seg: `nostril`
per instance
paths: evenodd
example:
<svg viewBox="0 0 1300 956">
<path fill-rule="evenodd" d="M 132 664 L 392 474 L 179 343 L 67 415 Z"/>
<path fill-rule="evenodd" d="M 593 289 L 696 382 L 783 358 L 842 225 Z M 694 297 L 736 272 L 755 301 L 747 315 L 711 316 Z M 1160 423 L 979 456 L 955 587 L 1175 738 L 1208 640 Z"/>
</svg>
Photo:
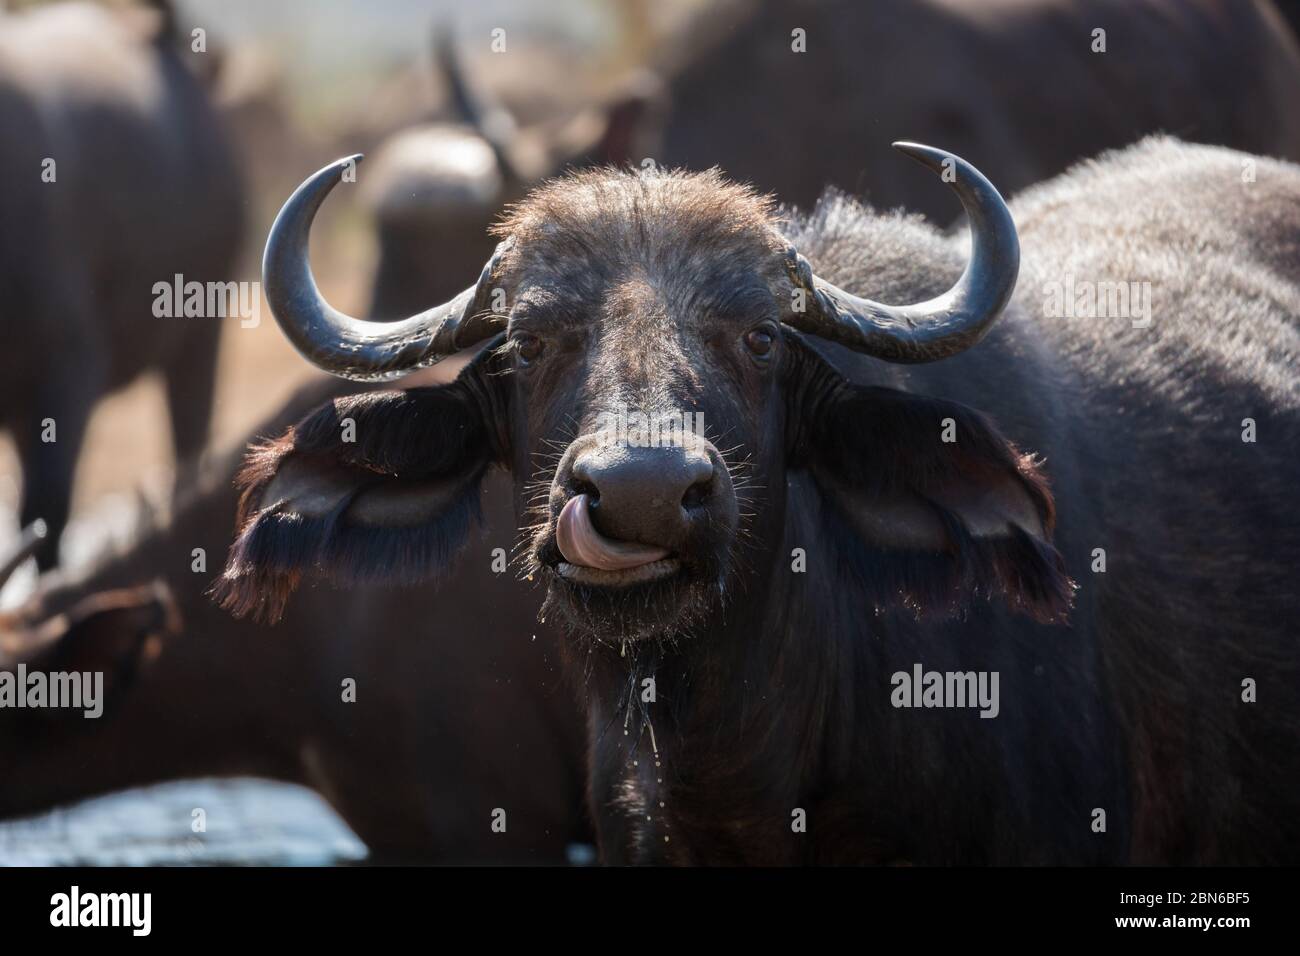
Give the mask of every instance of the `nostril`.
<svg viewBox="0 0 1300 956">
<path fill-rule="evenodd" d="M 688 511 L 703 506 L 708 502 L 712 488 L 713 466 L 707 457 L 699 456 L 688 459 L 685 476 L 689 484 L 681 500 L 682 507 Z"/>
<path fill-rule="evenodd" d="M 588 498 L 589 505 L 595 505 L 599 500 L 599 492 L 597 488 L 591 481 L 574 476 L 570 482 L 571 497 L 576 497 L 585 494 Z"/>
<path fill-rule="evenodd" d="M 597 487 L 595 477 L 601 470 L 598 463 L 590 455 L 579 456 L 573 465 L 567 482 L 572 498 L 585 493 L 588 497 L 589 504 L 593 504 L 599 499 L 599 491 Z"/>
<path fill-rule="evenodd" d="M 705 480 L 696 483 L 687 489 L 682 499 L 682 507 L 687 510 L 695 509 L 706 504 L 710 491 L 711 481 Z"/>
</svg>

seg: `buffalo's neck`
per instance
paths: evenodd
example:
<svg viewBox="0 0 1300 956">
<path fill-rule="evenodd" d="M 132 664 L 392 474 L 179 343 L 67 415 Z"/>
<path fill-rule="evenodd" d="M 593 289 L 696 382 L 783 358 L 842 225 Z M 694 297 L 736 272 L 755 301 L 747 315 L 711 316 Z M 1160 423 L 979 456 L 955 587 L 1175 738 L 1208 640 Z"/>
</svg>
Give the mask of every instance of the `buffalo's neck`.
<svg viewBox="0 0 1300 956">
<path fill-rule="evenodd" d="M 824 858 L 823 849 L 810 840 L 800 818 L 825 813 L 824 803 L 847 769 L 845 741 L 837 738 L 835 709 L 849 705 L 846 681 L 856 668 L 852 661 L 838 659 L 842 646 L 819 631 L 821 624 L 779 559 L 731 608 L 681 641 L 597 649 L 586 677 L 590 761 L 589 796 L 607 862 L 735 863 L 782 864 Z"/>
<path fill-rule="evenodd" d="M 918 621 L 906 610 L 877 613 L 836 549 L 832 515 L 805 505 L 790 508 L 783 538 L 726 616 L 719 613 L 689 639 L 593 655 L 585 683 L 589 713 L 590 803 L 609 862 L 736 863 L 865 862 L 1096 862 L 1115 859 L 1123 846 L 1124 809 L 1110 717 L 1098 682 L 1094 649 L 1073 631 L 1036 623 L 995 603 L 975 605 L 961 618 Z M 897 702 L 894 677 L 925 672 L 985 675 L 992 697 L 976 704 Z M 1115 808 L 1114 842 L 1102 844 L 1088 826 L 1076 827 L 1097 807 Z M 791 500 L 816 501 L 804 476 L 791 475 Z M 803 548 L 807 562 L 792 567 L 792 549 Z M 651 677 L 656 700 L 641 701 Z"/>
</svg>

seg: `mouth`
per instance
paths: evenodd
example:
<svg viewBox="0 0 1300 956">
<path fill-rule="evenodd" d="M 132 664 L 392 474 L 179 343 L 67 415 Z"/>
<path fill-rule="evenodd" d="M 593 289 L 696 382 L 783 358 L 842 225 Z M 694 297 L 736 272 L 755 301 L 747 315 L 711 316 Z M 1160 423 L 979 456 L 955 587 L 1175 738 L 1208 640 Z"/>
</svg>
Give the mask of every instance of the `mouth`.
<svg viewBox="0 0 1300 956">
<path fill-rule="evenodd" d="M 555 561 L 543 565 L 550 583 L 543 614 L 553 612 L 566 623 L 572 634 L 605 643 L 613 634 L 622 642 L 656 639 L 672 632 L 696 611 L 699 583 L 689 564 L 678 556 L 670 556 L 631 568 L 606 570 L 577 565 L 557 555 Z"/>
<path fill-rule="evenodd" d="M 682 562 L 667 549 L 659 546 L 607 538 L 596 529 L 591 518 L 589 497 L 580 493 L 566 502 L 556 521 L 555 544 L 557 552 L 554 568 L 560 578 L 571 583 L 591 587 L 622 588 L 653 583 L 672 576 L 681 570 Z"/>
<path fill-rule="evenodd" d="M 607 570 L 576 564 L 561 560 L 554 565 L 555 574 L 564 581 L 586 587 L 625 588 L 655 583 L 674 576 L 682 570 L 682 561 L 670 556 L 631 568 L 612 570 Z"/>
<path fill-rule="evenodd" d="M 535 564 L 546 571 L 550 585 L 546 608 L 560 614 L 576 634 L 587 634 L 600 640 L 614 633 L 623 641 L 649 640 L 676 631 L 711 608 L 711 583 L 719 577 L 709 564 L 700 565 L 698 545 L 682 549 L 606 537 L 593 524 L 588 495 L 579 494 L 566 501 L 549 529 L 536 545 Z"/>
</svg>

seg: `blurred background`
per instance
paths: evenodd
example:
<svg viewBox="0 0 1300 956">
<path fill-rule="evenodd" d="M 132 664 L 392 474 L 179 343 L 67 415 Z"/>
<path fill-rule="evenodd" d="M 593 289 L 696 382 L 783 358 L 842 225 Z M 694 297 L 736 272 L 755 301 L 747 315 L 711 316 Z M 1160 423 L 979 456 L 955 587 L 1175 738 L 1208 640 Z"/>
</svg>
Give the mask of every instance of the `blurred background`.
<svg viewBox="0 0 1300 956">
<path fill-rule="evenodd" d="M 561 125 L 644 62 L 653 48 L 703 5 L 697 0 L 626 4 L 587 0 L 534 4 L 505 0 L 476 4 L 402 0 L 315 3 L 305 0 L 268 4 L 246 0 L 181 0 L 174 5 L 186 35 L 177 41 L 183 58 L 196 70 L 216 70 L 203 81 L 228 131 L 246 178 L 248 215 L 235 279 L 259 279 L 261 244 L 279 206 L 307 173 L 344 154 L 372 151 L 392 134 L 423 122 L 460 119 L 433 62 L 436 39 L 445 31 L 456 38 L 476 82 L 507 105 L 521 123 Z M 173 467 L 163 390 L 156 374 L 146 374 L 100 403 L 91 421 L 75 487 L 74 511 L 85 510 L 109 496 L 135 496 L 142 484 L 166 487 Z M 233 327 L 222 339 L 212 423 L 212 443 L 220 448 L 237 441 L 313 373 L 278 332 L 266 311 L 258 328 Z M 322 287 L 340 308 L 358 313 L 367 310 L 377 255 L 373 224 L 356 206 L 323 221 L 316 268 Z M 0 437 L 0 501 L 16 516 L 22 475 L 9 440 Z M 504 70 L 487 61 L 492 28 L 508 28 Z M 206 29 L 209 54 L 188 53 L 190 29 Z M 20 11 L 59 4 L 10 2 L 10 10 Z M 134 4 L 123 2 L 102 5 L 127 9 Z"/>
<path fill-rule="evenodd" d="M 581 794 L 581 727 L 555 672 L 553 636 L 533 621 L 536 599 L 505 598 L 484 575 L 402 598 L 307 591 L 280 630 L 235 623 L 202 596 L 220 569 L 233 527 L 232 477 L 239 449 L 352 386 L 323 379 L 289 348 L 262 301 L 252 316 L 157 317 L 155 282 L 256 282 L 262 242 L 278 207 L 309 173 L 341 155 L 366 152 L 355 192 L 340 190 L 319 216 L 312 261 L 325 297 L 342 310 L 389 320 L 431 306 L 468 284 L 492 249 L 485 226 L 539 180 L 586 162 L 714 166 L 805 208 L 829 185 L 951 226 L 957 203 L 887 148 L 892 139 L 929 141 L 971 159 L 1006 195 L 1154 132 L 1300 160 L 1300 60 L 1289 3 L 1269 0 L 526 0 L 201 0 L 50 3 L 8 1 L 0 21 L 0 557 L 16 564 L 0 595 L 0 663 L 98 660 L 114 682 L 104 728 L 33 725 L 0 710 L 0 835 L 0 863 L 326 863 L 376 859 L 582 863 L 592 860 Z M 461 833 L 511 798 L 523 808 L 519 837 L 493 843 Z M 332 716 L 339 677 L 358 674 L 372 704 L 364 720 Z M 51 416 L 61 429 L 56 451 L 33 437 Z M 447 643 L 469 631 L 477 642 L 449 663 Z M 508 548 L 513 534 L 508 513 L 488 537 Z M 39 517 L 50 529 L 43 541 L 22 534 Z M 57 159 L 57 180 L 42 180 L 47 158 Z"/>
</svg>

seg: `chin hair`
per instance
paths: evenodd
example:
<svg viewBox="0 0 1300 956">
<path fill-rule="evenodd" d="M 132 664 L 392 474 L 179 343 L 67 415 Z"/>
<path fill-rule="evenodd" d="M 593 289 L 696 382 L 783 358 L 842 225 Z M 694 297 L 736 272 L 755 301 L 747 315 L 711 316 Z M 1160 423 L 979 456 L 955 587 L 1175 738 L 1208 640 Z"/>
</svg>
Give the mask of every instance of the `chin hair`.
<svg viewBox="0 0 1300 956">
<path fill-rule="evenodd" d="M 635 587 L 617 590 L 609 590 L 567 583 L 551 578 L 541 613 L 546 618 L 559 620 L 572 637 L 580 641 L 619 647 L 625 642 L 659 641 L 668 644 L 690 637 L 694 629 L 718 603 L 719 590 L 712 582 L 692 577 L 687 579 L 675 578 L 648 588 Z"/>
</svg>

